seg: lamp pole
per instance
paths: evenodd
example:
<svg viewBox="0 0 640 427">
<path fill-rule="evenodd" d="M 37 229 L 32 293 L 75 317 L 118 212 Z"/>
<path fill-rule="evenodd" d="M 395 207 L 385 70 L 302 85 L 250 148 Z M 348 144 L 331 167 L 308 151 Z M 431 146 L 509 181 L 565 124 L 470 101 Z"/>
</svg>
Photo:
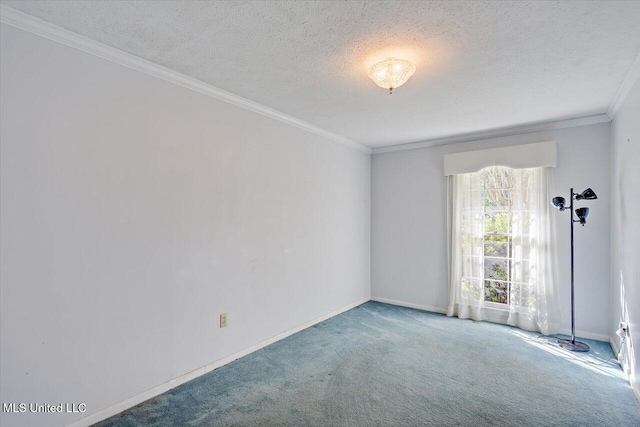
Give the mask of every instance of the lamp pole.
<svg viewBox="0 0 640 427">
<path fill-rule="evenodd" d="M 575 304 L 574 276 L 574 227 L 573 206 L 574 196 L 573 187 L 570 190 L 570 213 L 571 229 L 570 233 L 571 255 L 571 270 L 570 272 L 571 276 L 570 280 L 571 284 L 571 343 L 575 345 L 575 312 L 574 308 Z M 588 346 L 587 349 L 588 352 Z"/>
<path fill-rule="evenodd" d="M 574 278 L 574 223 L 579 222 L 583 227 L 586 223 L 586 219 L 589 213 L 589 208 L 582 207 L 575 210 L 578 219 L 574 219 L 574 200 L 594 200 L 598 198 L 594 191 L 589 187 L 581 193 L 574 193 L 573 188 L 570 188 L 570 204 L 568 209 L 570 210 L 571 234 L 571 264 L 570 268 L 571 278 L 571 340 L 565 339 L 558 339 L 559 345 L 563 348 L 572 351 L 585 352 L 589 351 L 589 345 L 575 340 L 575 301 Z M 552 204 L 561 211 L 566 211 L 566 200 L 559 196 L 552 199 Z"/>
<path fill-rule="evenodd" d="M 571 226 L 570 233 L 571 255 L 570 273 L 571 295 L 571 340 L 563 339 L 558 339 L 557 341 L 561 347 L 571 351 L 584 352 L 589 352 L 589 347 L 586 343 L 580 342 L 575 340 L 575 299 L 574 276 L 574 223 L 582 221 L 574 219 L 574 200 L 578 194 L 574 193 L 574 189 L 570 188 L 570 218 Z"/>
</svg>

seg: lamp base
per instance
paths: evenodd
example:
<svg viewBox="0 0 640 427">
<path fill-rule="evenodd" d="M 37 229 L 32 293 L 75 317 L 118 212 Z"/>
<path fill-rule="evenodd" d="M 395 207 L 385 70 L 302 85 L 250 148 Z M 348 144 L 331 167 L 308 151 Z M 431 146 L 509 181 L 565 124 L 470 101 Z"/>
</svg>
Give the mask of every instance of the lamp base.
<svg viewBox="0 0 640 427">
<path fill-rule="evenodd" d="M 565 349 L 570 351 L 583 352 L 589 352 L 589 346 L 582 342 L 577 341 L 573 341 L 569 339 L 558 339 L 557 341 L 560 346 Z"/>
</svg>

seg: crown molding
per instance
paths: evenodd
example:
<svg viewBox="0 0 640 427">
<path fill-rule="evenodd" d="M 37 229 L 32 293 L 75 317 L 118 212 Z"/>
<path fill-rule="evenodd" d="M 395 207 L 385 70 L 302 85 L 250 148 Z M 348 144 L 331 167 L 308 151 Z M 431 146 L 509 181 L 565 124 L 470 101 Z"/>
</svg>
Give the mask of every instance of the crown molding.
<svg viewBox="0 0 640 427">
<path fill-rule="evenodd" d="M 627 96 L 636 83 L 640 78 L 640 52 L 639 52 L 626 75 L 618 89 L 607 111 L 607 114 L 612 120 L 618 112 Z"/>
<path fill-rule="evenodd" d="M 398 151 L 422 148 L 487 139 L 522 134 L 579 126 L 610 122 L 611 118 L 606 114 L 594 115 L 561 120 L 540 122 L 501 128 L 484 131 L 474 132 L 411 143 L 373 148 L 373 154 L 377 154 Z"/>
<path fill-rule="evenodd" d="M 73 32 L 30 15 L 0 4 L 0 22 L 110 61 L 208 96 L 233 105 L 296 127 L 318 135 L 368 154 L 372 152 L 371 148 L 354 141 L 253 101 L 241 97 L 168 68 L 133 55 Z"/>
</svg>

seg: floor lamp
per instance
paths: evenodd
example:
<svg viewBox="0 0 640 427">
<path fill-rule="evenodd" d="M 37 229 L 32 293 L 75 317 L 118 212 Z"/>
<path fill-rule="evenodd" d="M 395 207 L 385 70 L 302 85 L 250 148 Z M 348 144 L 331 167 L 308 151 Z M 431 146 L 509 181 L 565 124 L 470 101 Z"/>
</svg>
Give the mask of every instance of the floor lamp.
<svg viewBox="0 0 640 427">
<path fill-rule="evenodd" d="M 588 352 L 590 347 L 586 344 L 575 340 L 575 330 L 574 289 L 574 223 L 579 222 L 583 227 L 586 223 L 586 219 L 589 213 L 589 208 L 584 207 L 576 209 L 575 213 L 578 219 L 574 219 L 573 212 L 574 214 L 573 203 L 574 200 L 593 200 L 598 198 L 593 190 L 589 188 L 578 194 L 573 192 L 573 187 L 570 190 L 570 204 L 568 208 L 566 206 L 566 200 L 562 197 L 554 197 L 552 200 L 553 205 L 561 211 L 569 210 L 571 223 L 571 314 L 571 340 L 565 339 L 558 339 L 559 345 L 563 348 L 571 351 L 584 352 Z"/>
</svg>

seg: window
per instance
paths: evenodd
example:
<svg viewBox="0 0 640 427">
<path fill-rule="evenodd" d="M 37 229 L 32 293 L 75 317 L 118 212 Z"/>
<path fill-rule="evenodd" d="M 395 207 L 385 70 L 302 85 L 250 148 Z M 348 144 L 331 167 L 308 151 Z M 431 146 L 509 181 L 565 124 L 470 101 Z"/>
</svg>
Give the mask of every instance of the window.
<svg viewBox="0 0 640 427">
<path fill-rule="evenodd" d="M 559 310 L 555 280 L 554 234 L 552 228 L 550 196 L 552 185 L 552 168 L 548 167 L 518 169 L 500 166 L 489 166 L 478 172 L 449 175 L 449 302 L 448 315 L 504 322 L 530 330 L 538 330 L 544 333 L 554 333 L 559 323 Z"/>
<path fill-rule="evenodd" d="M 471 258 L 464 261 L 470 264 L 478 264 L 483 267 L 467 269 L 467 275 L 462 276 L 463 298 L 477 299 L 481 296 L 487 302 L 498 304 L 519 304 L 517 289 L 527 286 L 529 277 L 527 273 L 528 266 L 527 249 L 521 242 L 528 237 L 522 223 L 527 223 L 531 213 L 528 205 L 529 195 L 532 189 L 528 169 L 516 174 L 514 169 L 503 167 L 489 167 L 477 173 L 479 188 L 466 187 L 464 191 L 469 194 L 462 196 L 469 200 L 476 200 L 477 206 L 469 206 L 464 214 L 468 224 L 472 224 L 479 228 L 479 234 L 468 228 L 463 235 L 463 245 L 467 245 L 464 257 Z M 520 195 L 522 202 L 519 207 L 514 206 L 515 195 Z"/>
</svg>

